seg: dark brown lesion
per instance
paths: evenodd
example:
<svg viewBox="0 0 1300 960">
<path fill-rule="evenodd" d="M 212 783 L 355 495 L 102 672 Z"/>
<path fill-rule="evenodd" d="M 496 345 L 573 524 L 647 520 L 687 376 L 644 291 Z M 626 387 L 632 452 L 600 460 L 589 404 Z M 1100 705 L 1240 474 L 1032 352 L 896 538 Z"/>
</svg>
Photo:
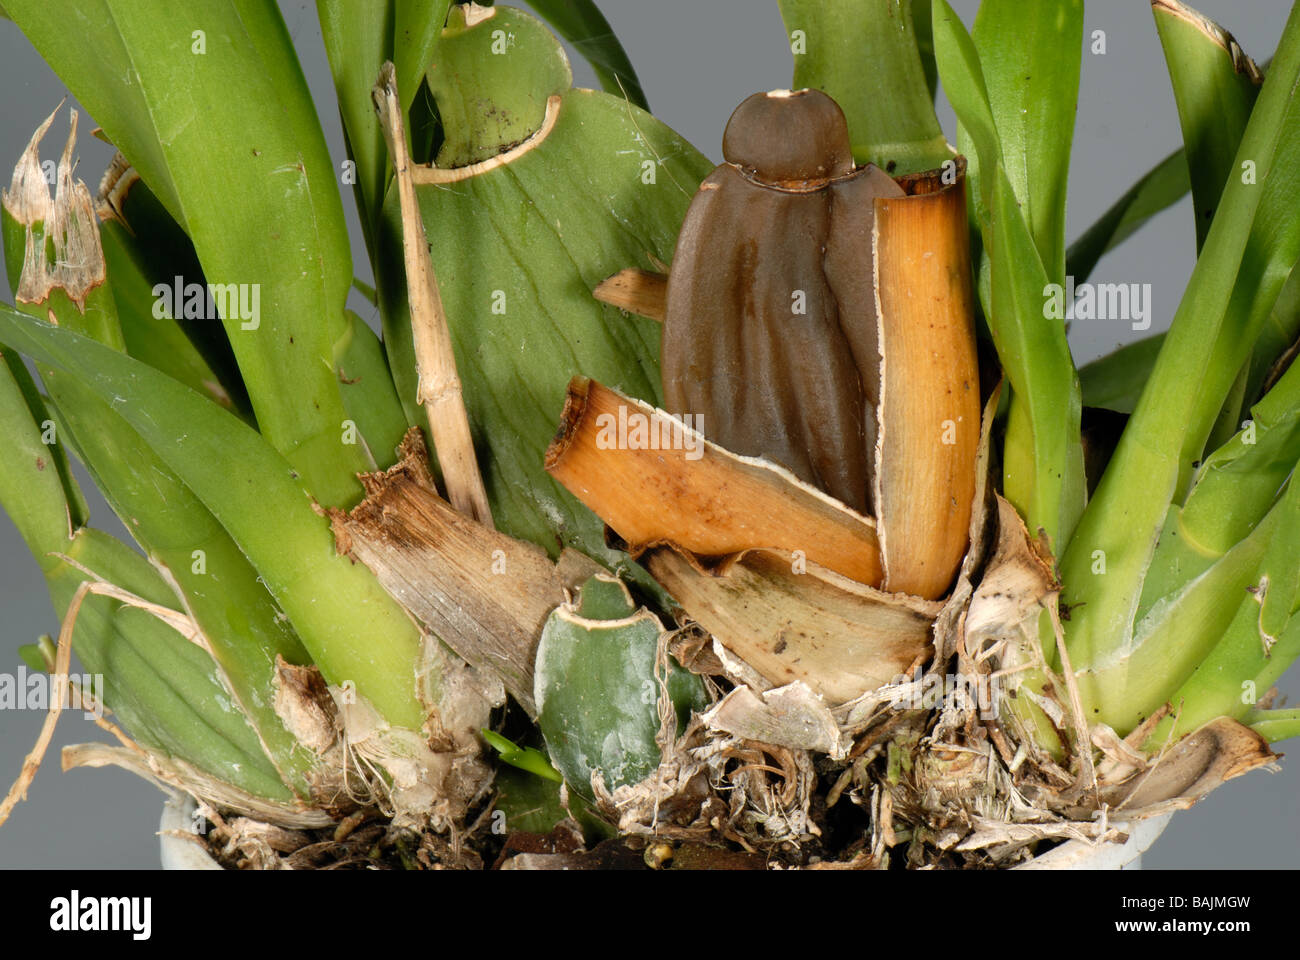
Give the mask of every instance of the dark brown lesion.
<svg viewBox="0 0 1300 960">
<path fill-rule="evenodd" d="M 763 93 L 750 98 L 733 115 L 724 138 L 725 162 L 707 179 L 692 204 L 682 228 L 667 289 L 662 357 L 664 399 L 669 413 L 699 415 L 705 435 L 734 453 L 772 460 L 861 513 L 869 512 L 880 369 L 871 255 L 873 197 L 903 195 L 892 179 L 872 166 L 853 171 L 843 114 L 830 98 L 813 90 L 782 97 Z"/>
</svg>

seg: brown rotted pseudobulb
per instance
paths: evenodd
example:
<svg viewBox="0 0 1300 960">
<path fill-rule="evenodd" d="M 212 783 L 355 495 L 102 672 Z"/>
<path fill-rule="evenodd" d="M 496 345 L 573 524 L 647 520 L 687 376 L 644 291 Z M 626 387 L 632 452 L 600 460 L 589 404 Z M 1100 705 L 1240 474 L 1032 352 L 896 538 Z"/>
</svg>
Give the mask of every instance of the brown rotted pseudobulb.
<svg viewBox="0 0 1300 960">
<path fill-rule="evenodd" d="M 873 199 L 878 196 L 901 196 L 904 192 L 884 173 L 870 166 L 854 172 L 845 118 L 833 100 L 817 90 L 755 94 L 735 110 L 724 137 L 725 162 L 704 181 L 686 216 L 669 276 L 662 356 L 664 397 L 669 413 L 700 415 L 702 432 L 732 452 L 771 459 L 860 512 L 870 512 L 875 435 L 873 410 L 880 388 L 872 260 Z"/>
</svg>

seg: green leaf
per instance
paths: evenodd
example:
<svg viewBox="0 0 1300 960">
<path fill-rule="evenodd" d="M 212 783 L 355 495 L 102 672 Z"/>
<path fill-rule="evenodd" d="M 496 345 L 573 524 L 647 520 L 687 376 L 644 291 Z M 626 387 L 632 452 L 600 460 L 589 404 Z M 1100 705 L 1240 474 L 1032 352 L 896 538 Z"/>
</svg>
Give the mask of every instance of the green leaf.
<svg viewBox="0 0 1300 960">
<path fill-rule="evenodd" d="M 343 331 L 343 306 L 352 277 L 347 236 L 335 173 L 293 47 L 275 4 L 268 0 L 11 0 L 6 8 L 35 47 L 128 159 L 193 241 L 208 282 L 244 294 L 241 310 L 227 302 L 223 319 L 260 427 L 269 442 L 295 465 L 314 494 L 327 504 L 349 504 L 361 495 L 355 473 L 366 466 L 358 448 L 338 442 L 343 411 L 331 348 Z"/>
<path fill-rule="evenodd" d="M 356 164 L 355 195 L 366 245 L 374 265 L 375 233 L 387 186 L 391 178 L 391 164 L 370 95 L 384 61 L 394 61 L 404 108 L 411 106 L 452 0 L 317 0 L 317 11 L 343 124 L 349 158 Z"/>
<path fill-rule="evenodd" d="M 105 677 L 105 700 L 136 739 L 170 756 L 185 760 L 220 780 L 271 800 L 292 801 L 293 795 L 266 754 L 246 715 L 234 705 L 210 655 L 150 614 L 104 597 L 87 597 L 79 615 L 73 644 L 85 670 Z M 125 585 L 124 565 L 137 562 L 152 573 L 146 561 L 128 547 L 96 530 L 83 529 L 64 552 L 105 579 Z M 57 614 L 63 618 L 74 592 L 87 575 L 71 565 L 62 564 L 46 575 Z M 173 595 L 166 602 L 174 608 L 177 603 Z"/>
<path fill-rule="evenodd" d="M 339 685 L 348 680 L 392 723 L 416 730 L 424 717 L 413 688 L 420 638 L 407 616 L 365 568 L 337 555 L 327 519 L 317 513 L 298 473 L 253 430 L 226 411 L 152 368 L 81 336 L 0 306 L 0 338 L 38 361 L 65 371 L 111 405 L 212 513 L 251 562 L 328 682 Z"/>
<path fill-rule="evenodd" d="M 659 325 L 598 303 L 590 293 L 600 281 L 626 267 L 653 268 L 656 261 L 669 262 L 688 203 L 713 165 L 665 126 L 630 104 L 600 92 L 571 90 L 563 94 L 553 128 L 529 149 L 487 169 L 447 173 L 455 182 L 417 185 L 416 190 L 449 324 L 469 418 L 496 526 L 512 536 L 540 544 L 555 557 L 566 544 L 614 566 L 627 558 L 605 546 L 602 522 L 545 473 L 542 460 L 562 411 L 569 377 L 580 373 L 647 401 L 660 402 Z M 386 213 L 379 286 L 386 348 L 400 397 L 412 422 L 423 421 L 423 412 L 415 408 L 416 377 L 401 251 L 401 224 L 396 192 L 391 190 Z M 490 112 L 498 83 L 511 87 L 521 50 L 491 59 L 506 76 L 481 75 L 486 86 L 476 94 Z M 443 40 L 446 45 L 466 43 L 476 30 L 492 31 L 490 22 Z M 529 48 L 534 56 L 563 57 L 557 40 L 548 52 Z"/>
<path fill-rule="evenodd" d="M 1062 572 L 1067 601 L 1079 605 L 1066 630 L 1076 669 L 1103 662 L 1117 649 L 1129 644 L 1144 579 L 1170 504 L 1182 499 L 1224 400 L 1246 362 L 1300 250 L 1300 222 L 1294 216 L 1294 197 L 1300 188 L 1300 106 L 1294 93 L 1300 76 L 1300 7 L 1293 11 L 1235 160 L 1234 171 L 1254 171 L 1254 177 L 1230 176 L 1209 235 L 1143 394 L 1064 558 Z M 1098 555 L 1105 557 L 1106 576 L 1091 573 Z M 1084 698 L 1103 697 L 1101 692 L 1087 691 Z"/>
<path fill-rule="evenodd" d="M 933 102 L 937 90 L 938 76 L 935 58 L 932 28 L 932 7 L 931 0 L 911 0 L 914 36 L 930 96 Z"/>
<path fill-rule="evenodd" d="M 643 110 L 649 110 L 644 91 L 625 51 L 598 7 L 592 0 L 527 0 L 529 6 L 553 28 L 557 34 L 572 44 L 593 69 L 604 91 L 630 102 Z"/>
<path fill-rule="evenodd" d="M 1148 717 L 1173 694 L 1223 638 L 1248 587 L 1255 582 L 1267 552 L 1282 534 L 1285 520 L 1279 510 L 1217 560 L 1178 571 L 1164 584 L 1156 576 L 1148 576 L 1149 593 L 1133 627 L 1131 641 L 1104 661 L 1076 670 L 1080 690 L 1092 718 L 1126 734 Z M 1251 674 L 1233 674 L 1232 683 Z"/>
<path fill-rule="evenodd" d="M 24 463 L 35 471 L 12 492 L 23 497 L 22 505 L 10 513 L 22 536 L 30 542 L 31 534 L 23 528 L 30 516 L 35 515 L 38 528 L 74 530 L 88 523 L 89 508 L 71 471 L 69 457 L 63 443 L 64 436 L 20 356 L 0 343 L 0 391 L 17 390 L 16 394 L 6 393 L 5 408 L 11 432 L 0 433 L 5 439 L 7 456 L 15 464 Z M 27 432 L 27 419 L 22 416 L 23 409 L 36 429 L 30 436 Z"/>
<path fill-rule="evenodd" d="M 657 710 L 661 681 L 667 684 L 680 729 L 693 710 L 702 711 L 708 705 L 701 679 L 669 661 L 668 677 L 655 668 L 662 625 L 647 609 L 638 609 L 624 586 L 615 579 L 598 573 L 581 587 L 578 606 L 559 606 L 547 621 L 538 647 L 535 680 L 539 724 L 553 762 L 572 791 L 591 801 L 593 775 L 599 773 L 607 790 L 638 783 L 659 767 L 661 752 L 656 739 L 661 727 Z"/>
<path fill-rule="evenodd" d="M 176 307 L 175 285 L 179 276 L 183 288 L 192 283 L 206 289 L 206 280 L 192 242 L 144 182 L 135 178 L 118 202 L 120 221 L 111 218 L 100 223 L 100 232 L 108 267 L 108 281 L 112 288 L 128 352 L 224 404 L 252 423 L 251 405 L 224 326 L 207 317 L 186 318 Z M 171 315 L 165 313 L 157 285 L 173 288 Z"/>
<path fill-rule="evenodd" d="M 92 389 L 61 371 L 42 367 L 43 381 L 77 452 L 113 509 L 156 565 L 165 570 L 184 600 L 183 608 L 196 623 L 207 649 L 223 668 L 231 697 L 256 727 L 265 748 L 305 796 L 310 790 L 311 755 L 300 748 L 275 711 L 277 656 L 295 664 L 307 662 L 307 656 L 244 555 L 213 516 L 144 441 Z M 125 345 L 114 304 L 126 285 L 121 277 L 116 291 L 103 281 L 86 292 L 84 314 L 62 288 L 54 288 L 43 301 L 22 304 L 22 311 L 65 330 L 93 337 L 105 345 L 120 350 Z M 46 213 L 68 235 L 82 237 L 81 271 L 94 276 L 104 263 L 93 256 L 98 229 L 85 201 L 84 185 L 71 185 L 63 172 L 53 208 Z M 34 252 L 46 242 L 42 222 L 32 223 L 24 254 L 20 240 L 30 228 L 18 226 L 7 206 L 4 212 L 6 265 L 12 277 L 19 263 L 35 264 Z M 143 308 L 153 326 L 169 325 L 189 345 L 169 318 L 155 319 L 147 303 Z M 59 239 L 54 237 L 55 256 L 67 257 Z"/>
<path fill-rule="evenodd" d="M 292 796 L 259 744 L 256 733 L 232 703 L 210 656 L 160 621 L 105 596 L 86 596 L 74 630 L 73 643 L 85 673 L 104 675 L 103 699 L 128 730 L 142 742 L 259 796 L 288 800 Z M 146 559 L 107 535 L 72 522 L 64 483 L 75 484 L 52 467 L 51 459 L 58 447 L 46 448 L 41 422 L 47 418 L 43 405 L 29 408 L 26 388 L 18 382 L 27 373 L 15 355 L 6 349 L 0 369 L 0 435 L 6 439 L 6 456 L 0 459 L 0 501 L 45 573 L 56 613 L 61 621 L 76 590 L 88 576 L 81 566 L 149 601 L 177 609 L 179 600 Z"/>
<path fill-rule="evenodd" d="M 1050 282 L 1065 283 L 1065 210 L 1070 153 L 1077 104 L 1083 28 L 1083 0 L 982 0 L 971 35 L 980 62 L 991 111 L 998 135 L 1005 172 L 1031 233 Z M 968 176 L 977 184 L 985 157 L 977 150 Z"/>
<path fill-rule="evenodd" d="M 1300 456 L 1300 366 L 1293 365 L 1264 398 L 1252 408 L 1251 417 L 1242 430 L 1205 459 L 1182 508 L 1183 536 L 1204 550 L 1221 552 L 1249 532 L 1275 501 Z"/>
<path fill-rule="evenodd" d="M 1165 336 L 1161 333 L 1126 344 L 1115 351 L 1087 364 L 1079 370 L 1083 406 L 1100 408 L 1128 414 L 1134 409 L 1154 365 Z"/>
<path fill-rule="evenodd" d="M 1031 531 L 1045 530 L 1056 551 L 1067 541 L 1082 510 L 1086 488 L 1080 432 L 1081 412 L 1080 390 L 1061 317 L 1050 317 L 1046 308 L 1049 278 L 1019 201 L 1003 167 L 1000 134 L 986 93 L 985 80 L 973 42 L 945 0 L 935 0 L 933 23 L 937 61 L 944 88 L 985 172 L 971 184 L 987 263 L 985 315 L 1004 370 L 1012 388 L 1004 456 L 1004 493 L 1028 521 Z"/>
<path fill-rule="evenodd" d="M 1185 151 L 1180 147 L 1154 167 L 1121 197 L 1066 250 L 1066 276 L 1074 276 L 1076 283 L 1084 282 L 1103 255 L 1120 244 L 1153 216 L 1174 204 L 1190 191 L 1191 187 Z"/>
<path fill-rule="evenodd" d="M 842 108 L 846 117 L 855 160 L 860 164 L 873 163 L 894 175 L 935 169 L 954 156 L 935 117 L 931 84 L 927 78 L 913 25 L 913 0 L 778 0 L 794 57 L 793 89 L 812 87 L 828 93 Z"/>
<path fill-rule="evenodd" d="M 544 753 L 531 747 L 521 747 L 502 735 L 483 728 L 480 733 L 492 748 L 496 750 L 501 761 L 516 768 L 533 774 L 538 777 L 558 783 L 563 781 L 561 775 L 551 766 Z"/>
<path fill-rule="evenodd" d="M 1217 24 L 1177 0 L 1157 0 L 1152 6 L 1175 95 L 1190 173 L 1198 253 L 1203 245 L 1226 181 L 1234 172 L 1233 162 L 1262 81 L 1262 75 L 1229 34 Z M 1210 437 L 1210 446 L 1216 446 L 1235 432 L 1245 396 L 1248 374 L 1244 370 L 1227 396 Z"/>
<path fill-rule="evenodd" d="M 1300 708 L 1255 710 L 1246 716 L 1244 722 L 1269 742 L 1274 743 L 1291 737 L 1300 736 Z"/>
<path fill-rule="evenodd" d="M 496 789 L 495 810 L 504 814 L 503 826 L 507 833 L 521 832 L 548 834 L 569 815 L 561 802 L 559 785 L 554 782 L 513 767 L 508 766 L 498 769 L 494 783 Z"/>
<path fill-rule="evenodd" d="M 1224 29 L 1177 0 L 1154 0 L 1152 10 L 1173 87 L 1181 125 L 1193 197 L 1198 253 L 1203 245 L 1227 179 L 1234 169 L 1234 159 L 1263 78 L 1253 63 Z"/>
<path fill-rule="evenodd" d="M 1297 614 L 1297 592 L 1300 587 L 1300 484 L 1292 483 L 1269 517 L 1276 517 L 1275 532 L 1247 594 L 1237 594 L 1236 603 L 1227 605 L 1236 612 L 1217 644 L 1170 697 L 1178 711 L 1155 728 L 1146 746 L 1151 750 L 1217 716 L 1241 718 L 1248 714 L 1256 699 L 1269 689 L 1300 655 L 1300 618 Z"/>
<path fill-rule="evenodd" d="M 436 165 L 445 168 L 466 166 L 489 159 L 521 142 L 542 126 L 549 96 L 562 94 L 573 85 L 568 60 L 557 55 L 554 37 L 544 24 L 524 12 L 507 7 L 493 7 L 488 19 L 470 19 L 467 6 L 455 6 L 427 73 L 428 87 L 436 101 L 445 136 L 436 158 Z M 491 95 L 491 109 L 484 109 L 484 91 Z"/>
<path fill-rule="evenodd" d="M 366 457 L 374 469 L 385 469 L 395 463 L 398 457 L 397 450 L 410 425 L 395 389 L 382 341 L 358 315 L 349 310 L 347 340 L 335 348 L 339 357 L 337 365 L 345 409 L 357 427 L 358 441 L 364 444 Z M 344 442 L 351 438 L 345 428 Z"/>
<path fill-rule="evenodd" d="M 1300 271 L 1293 268 L 1277 299 L 1259 336 L 1251 361 L 1244 392 L 1248 402 L 1260 396 L 1263 389 L 1270 376 L 1276 376 L 1275 367 L 1300 339 Z"/>
<path fill-rule="evenodd" d="M 308 774 L 314 764 L 274 710 L 277 656 L 297 665 L 310 662 L 306 652 L 240 548 L 192 492 L 102 398 L 61 370 L 46 370 L 44 380 L 74 438 L 78 450 L 99 489 L 123 523 L 155 564 L 165 570 L 184 599 L 184 608 L 202 632 L 212 656 L 222 668 L 235 704 L 255 727 L 266 750 L 304 796 L 309 792 Z"/>
</svg>

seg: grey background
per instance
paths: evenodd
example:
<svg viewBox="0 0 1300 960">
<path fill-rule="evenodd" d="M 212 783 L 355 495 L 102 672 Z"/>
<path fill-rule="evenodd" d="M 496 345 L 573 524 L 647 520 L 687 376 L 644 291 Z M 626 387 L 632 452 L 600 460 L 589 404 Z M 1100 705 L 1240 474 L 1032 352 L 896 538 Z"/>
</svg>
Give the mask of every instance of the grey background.
<svg viewBox="0 0 1300 960">
<path fill-rule="evenodd" d="M 656 0 L 601 0 L 600 5 L 632 57 L 654 112 L 716 161 L 723 127 L 735 106 L 753 91 L 789 86 L 791 59 L 775 0 Z M 1106 35 L 1106 56 L 1084 54 L 1068 203 L 1068 237 L 1073 240 L 1137 178 L 1181 142 L 1175 107 L 1148 5 L 1142 0 L 1095 0 L 1087 5 L 1085 36 L 1100 28 Z M 156 831 L 162 798 L 152 786 L 120 770 L 59 771 L 58 750 L 65 744 L 100 738 L 96 728 L 73 714 L 65 715 L 28 798 L 0 831 L 0 867 L 158 867 Z M 1179 815 L 1145 860 L 1147 868 L 1286 867 L 1300 866 L 1300 766 L 1286 761 L 1280 774 L 1256 773 L 1228 784 L 1190 811 Z M 1095 281 L 1152 283 L 1154 331 L 1167 328 L 1194 263 L 1191 201 L 1183 200 L 1098 264 Z M 0 168 L 3 184 L 32 131 L 67 92 L 11 22 L 0 20 Z M 58 629 L 39 570 L 7 517 L 0 516 L 0 673 L 17 671 L 17 646 Z M 342 136 L 313 2 L 280 0 L 316 100 L 332 154 L 343 160 Z M 1233 31 L 1246 51 L 1262 62 L 1271 55 L 1289 10 L 1284 0 L 1200 0 L 1198 8 Z M 43 716 L 26 710 L 0 713 L 0 789 L 7 788 L 39 731 Z M 1078 363 L 1089 361 L 1134 336 L 1125 323 L 1077 322 L 1069 335 Z M 111 151 L 87 135 L 94 124 L 82 122 L 79 174 L 94 188 Z M 125 538 L 123 529 L 82 473 L 95 524 Z M 369 269 L 350 198 L 345 197 L 358 275 L 369 280 Z M 45 156 L 56 156 L 66 129 L 60 119 L 47 139 Z M 581 59 L 571 55 L 577 85 L 595 86 L 593 75 Z M 969 26 L 978 0 L 954 0 L 953 5 Z M 944 102 L 939 116 L 950 141 L 956 137 L 953 115 Z M 1300 690 L 1300 670 L 1293 669 L 1282 684 L 1284 692 Z M 352 307 L 375 318 L 364 301 Z"/>
</svg>

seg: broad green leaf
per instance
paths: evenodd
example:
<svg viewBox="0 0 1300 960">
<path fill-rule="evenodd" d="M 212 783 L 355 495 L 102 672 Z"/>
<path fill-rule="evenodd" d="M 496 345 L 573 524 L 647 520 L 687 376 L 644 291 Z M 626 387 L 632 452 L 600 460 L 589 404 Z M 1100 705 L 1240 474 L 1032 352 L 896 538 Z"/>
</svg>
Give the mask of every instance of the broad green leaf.
<svg viewBox="0 0 1300 960">
<path fill-rule="evenodd" d="M 677 715 L 679 732 L 692 710 L 701 711 L 708 705 L 701 680 L 670 661 L 667 677 L 655 665 L 662 624 L 643 607 L 639 610 L 620 581 L 598 574 L 581 587 L 578 605 L 558 607 L 546 622 L 538 648 L 535 681 L 539 724 L 553 762 L 572 791 L 591 801 L 593 774 L 599 773 L 607 790 L 640 782 L 655 770 L 660 762 L 658 702 L 661 682 L 666 684 Z"/>
<path fill-rule="evenodd" d="M 1100 408 L 1128 414 L 1135 408 L 1165 338 L 1161 333 L 1126 344 L 1113 352 L 1087 364 L 1079 370 L 1083 406 Z"/>
<path fill-rule="evenodd" d="M 977 51 L 999 140 L 1005 172 L 1026 220 L 1050 282 L 1065 282 L 1065 209 L 1070 152 L 1075 121 L 1083 36 L 1083 0 L 982 0 L 970 36 Z M 969 178 L 978 185 L 985 156 L 978 150 L 970 160 Z"/>
<path fill-rule="evenodd" d="M 1257 68 L 1225 30 L 1178 0 L 1156 0 L 1151 7 L 1164 53 L 1178 109 L 1193 196 L 1198 252 L 1204 243 L 1227 178 L 1234 171 L 1234 159 L 1262 81 Z"/>
<path fill-rule="evenodd" d="M 557 34 L 572 44 L 591 66 L 604 91 L 620 98 L 624 98 L 647 112 L 649 107 L 642 87 L 624 49 L 596 4 L 591 0 L 527 0 L 531 8 L 551 26 Z"/>
<path fill-rule="evenodd" d="M 449 323 L 468 414 L 496 526 L 510 535 L 540 544 L 554 556 L 567 544 L 614 566 L 627 558 L 605 547 L 602 522 L 545 473 L 542 459 L 561 415 L 569 379 L 579 373 L 651 402 L 660 402 L 659 325 L 598 303 L 590 293 L 600 281 L 626 267 L 653 268 L 670 260 L 685 209 L 712 165 L 664 125 L 625 101 L 600 92 L 573 90 L 563 93 L 553 128 L 505 163 L 444 174 L 454 182 L 418 184 L 416 190 Z M 381 255 L 380 291 L 385 345 L 399 395 L 412 422 L 423 422 L 423 412 L 415 408 L 416 378 L 402 261 L 400 217 L 395 190 L 389 193 Z M 482 110 L 491 111 L 498 84 L 511 90 L 516 71 L 538 74 L 512 62 L 524 49 L 490 58 L 502 76 L 483 73 Z M 490 32 L 492 20 L 443 40 L 446 45 L 470 42 L 476 29 Z M 548 52 L 530 49 L 530 55 L 563 58 L 557 40 Z"/>
<path fill-rule="evenodd" d="M 406 615 L 365 568 L 337 555 L 327 519 L 316 512 L 299 473 L 260 436 L 233 415 L 144 364 L 76 334 L 0 306 L 0 339 L 40 362 L 64 370 L 109 403 L 119 415 L 204 504 L 248 558 L 329 683 L 339 685 L 349 680 L 392 723 L 414 729 L 422 722 L 423 712 L 416 699 L 414 679 L 419 647 L 418 633 Z"/>
<path fill-rule="evenodd" d="M 299 747 L 274 710 L 277 656 L 293 663 L 307 663 L 307 655 L 283 619 L 252 566 L 214 517 L 112 407 L 74 376 L 42 366 L 43 381 L 78 454 L 117 515 L 154 562 L 166 570 L 230 684 L 230 694 L 257 729 L 265 747 L 305 795 L 309 789 L 310 755 Z M 85 292 L 85 312 L 70 300 L 68 289 L 81 289 L 76 277 L 66 274 L 44 299 L 19 304 L 24 312 L 122 351 L 126 345 L 114 304 L 137 276 L 124 273 L 115 289 L 104 279 Z M 103 277 L 104 259 L 98 248 L 99 233 L 83 183 L 73 183 L 65 160 L 61 163 L 55 199 L 44 214 L 67 237 L 80 237 L 79 274 Z M 5 261 L 13 288 L 20 289 L 18 273 L 47 273 L 34 254 L 47 244 L 45 223 L 33 218 L 40 213 L 34 200 L 20 205 L 7 195 L 4 213 Z M 150 318 L 137 323 L 174 328 L 182 341 L 189 342 L 169 318 L 155 318 L 148 303 L 140 309 Z M 56 260 L 74 256 L 58 234 L 49 240 Z M 20 173 L 37 158 L 30 149 L 20 165 Z M 32 223 L 19 226 L 10 208 Z M 153 296 L 135 283 L 137 296 Z"/>
<path fill-rule="evenodd" d="M 860 164 L 871 162 L 894 175 L 936 169 L 953 156 L 935 116 L 932 93 L 918 48 L 918 37 L 913 28 L 913 0 L 778 0 L 794 59 L 793 88 L 811 87 L 825 91 L 842 107 L 846 117 L 855 160 Z"/>
<path fill-rule="evenodd" d="M 277 656 L 297 665 L 311 661 L 243 552 L 203 504 L 110 405 L 74 377 L 58 370 L 46 370 L 42 378 L 74 437 L 79 452 L 101 493 L 153 562 L 165 570 L 184 599 L 184 608 L 201 630 L 212 655 L 228 679 L 236 708 L 255 726 L 267 751 L 304 796 L 310 788 L 306 775 L 314 764 L 274 711 Z"/>
<path fill-rule="evenodd" d="M 135 167 L 193 241 L 209 284 L 240 295 L 238 310 L 227 296 L 223 319 L 262 433 L 298 469 L 309 489 L 325 503 L 347 505 L 361 495 L 355 473 L 366 466 L 358 448 L 338 442 L 343 411 L 331 348 L 343 331 L 343 307 L 352 274 L 337 181 L 307 88 L 276 5 L 269 0 L 11 0 L 6 7 L 35 47 Z"/>
<path fill-rule="evenodd" d="M 232 703 L 228 691 L 217 675 L 216 665 L 206 652 L 148 613 L 100 596 L 83 601 L 74 646 L 86 671 L 105 676 L 105 700 L 134 737 L 172 757 L 185 760 L 218 779 L 260 796 L 284 802 L 294 798 L 265 752 L 246 716 Z M 57 611 L 61 618 L 85 574 L 65 563 L 46 577 Z M 92 530 L 84 529 L 66 553 L 111 581 L 118 575 L 88 561 L 77 548 Z M 113 554 L 139 556 L 120 542 L 103 537 Z"/>
<path fill-rule="evenodd" d="M 428 86 L 437 104 L 445 137 L 436 158 L 437 167 L 461 167 L 484 161 L 523 141 L 543 125 L 549 96 L 563 94 L 573 83 L 567 58 L 557 55 L 554 37 L 544 24 L 524 12 L 507 7 L 494 7 L 487 19 L 470 18 L 464 5 L 453 8 L 427 73 Z M 483 91 L 491 91 L 490 109 L 485 109 Z"/>
<path fill-rule="evenodd" d="M 1300 188 L 1300 107 L 1294 94 L 1300 75 L 1300 10 L 1294 9 L 1245 133 L 1230 177 L 1209 235 L 1143 394 L 1064 558 L 1062 572 L 1067 602 L 1079 605 L 1066 630 L 1074 665 L 1081 669 L 1105 661 L 1113 651 L 1130 643 L 1143 580 L 1170 504 L 1182 498 L 1224 400 L 1246 361 L 1300 250 L 1300 220 L 1294 217 L 1294 197 Z M 1104 557 L 1106 576 L 1091 573 L 1098 556 Z"/>
<path fill-rule="evenodd" d="M 5 445 L 5 454 L 0 465 L 0 501 L 23 539 L 30 544 L 53 544 L 60 532 L 65 540 L 72 531 L 85 523 L 85 504 L 80 505 L 75 517 L 69 514 L 70 497 L 78 487 L 67 466 L 67 458 L 56 432 L 49 432 L 50 416 L 20 357 L 11 350 L 0 347 L 0 424 Z M 43 570 L 54 564 L 54 559 L 44 559 L 37 553 Z"/>
<path fill-rule="evenodd" d="M 1179 148 L 1154 167 L 1121 197 L 1066 250 L 1066 275 L 1074 277 L 1076 283 L 1083 283 L 1104 254 L 1120 244 L 1153 216 L 1176 203 L 1191 189 L 1185 151 Z"/>
<path fill-rule="evenodd" d="M 22 525 L 33 511 L 45 529 L 55 529 L 61 519 L 65 530 L 74 530 L 88 523 L 88 507 L 70 467 L 70 459 L 63 443 L 64 436 L 21 357 L 0 343 L 0 391 L 17 390 L 17 397 L 6 393 L 6 408 L 10 432 L 2 433 L 6 443 L 6 455 L 19 464 L 25 457 L 37 471 L 28 482 L 20 484 L 11 494 L 33 500 L 11 511 L 11 517 L 26 540 L 31 538 Z M 36 430 L 34 436 L 28 437 L 26 420 L 17 399 L 21 399 Z"/>
<path fill-rule="evenodd" d="M 1190 551 L 1217 558 L 1250 532 L 1273 505 L 1300 457 L 1300 367 L 1293 366 L 1271 391 L 1253 408 L 1251 418 L 1240 432 L 1205 459 L 1185 502 L 1177 512 L 1179 521 L 1173 539 L 1160 541 L 1147 579 L 1171 564 L 1162 557 L 1167 549 L 1177 556 Z M 1180 560 L 1178 565 L 1187 566 L 1187 560 Z"/>
</svg>

